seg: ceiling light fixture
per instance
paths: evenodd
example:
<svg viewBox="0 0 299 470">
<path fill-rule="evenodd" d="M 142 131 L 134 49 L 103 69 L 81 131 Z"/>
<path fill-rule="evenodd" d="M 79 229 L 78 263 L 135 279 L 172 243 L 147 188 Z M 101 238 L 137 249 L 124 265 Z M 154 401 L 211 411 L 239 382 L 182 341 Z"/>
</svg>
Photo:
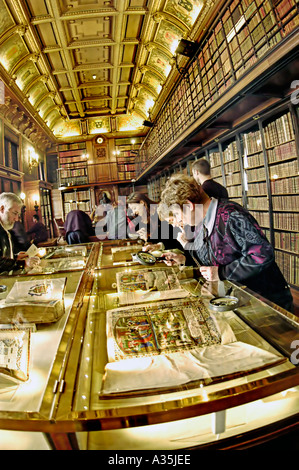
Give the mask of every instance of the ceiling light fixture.
<svg viewBox="0 0 299 470">
<path fill-rule="evenodd" d="M 179 67 L 178 62 L 177 56 L 182 55 L 186 57 L 189 57 L 190 61 L 193 60 L 198 50 L 198 43 L 190 41 L 185 39 L 181 39 L 175 52 L 175 56 L 173 58 L 175 61 L 176 67 L 178 71 L 182 77 L 186 77 L 188 72 L 187 65 L 184 67 Z"/>
<path fill-rule="evenodd" d="M 154 124 L 150 121 L 146 120 L 143 121 L 143 126 L 150 127 L 150 128 L 153 127 Z"/>
<path fill-rule="evenodd" d="M 28 149 L 28 166 L 29 174 L 31 174 L 32 170 L 33 167 L 37 167 L 39 162 L 38 161 L 38 156 L 35 152 L 33 148 L 29 148 L 31 149 Z"/>
<path fill-rule="evenodd" d="M 190 58 L 193 58 L 198 49 L 198 44 L 195 42 L 190 41 L 185 39 L 181 39 L 179 43 L 175 52 L 177 54 L 183 55 Z"/>
</svg>

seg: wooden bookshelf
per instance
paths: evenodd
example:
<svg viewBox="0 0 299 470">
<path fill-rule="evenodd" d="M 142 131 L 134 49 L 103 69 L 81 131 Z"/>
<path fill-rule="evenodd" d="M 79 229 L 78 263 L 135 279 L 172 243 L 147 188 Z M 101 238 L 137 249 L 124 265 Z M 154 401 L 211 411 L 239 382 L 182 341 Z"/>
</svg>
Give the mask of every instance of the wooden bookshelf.
<svg viewBox="0 0 299 470">
<path fill-rule="evenodd" d="M 228 142 L 224 142 L 221 147 L 222 156 L 223 162 L 223 171 L 225 184 L 228 192 L 229 198 L 242 205 L 243 203 L 243 187 L 241 167 L 240 158 L 240 149 L 238 148 L 239 142 L 237 138 L 236 138 Z"/>
<path fill-rule="evenodd" d="M 58 179 L 58 183 L 59 187 L 67 187 L 72 186 L 83 185 L 88 183 L 88 175 L 87 162 L 88 160 L 86 152 L 86 142 L 79 142 L 77 143 L 60 144 L 58 149 L 59 151 L 58 156 L 59 160 Z"/>
<path fill-rule="evenodd" d="M 64 219 L 69 212 L 73 210 L 82 210 L 90 215 L 92 210 L 91 203 L 91 189 L 87 188 L 82 189 L 78 188 L 71 189 L 62 191 L 63 215 Z"/>
<path fill-rule="evenodd" d="M 264 138 L 265 148 L 269 170 L 271 202 L 271 212 L 273 228 L 273 242 L 275 249 L 277 261 L 285 276 L 292 285 L 299 285 L 299 252 L 298 248 L 299 230 L 298 159 L 295 130 L 295 122 L 296 116 L 290 109 L 274 117 L 263 122 Z"/>
<path fill-rule="evenodd" d="M 208 150 L 208 159 L 210 163 L 211 167 L 211 174 L 212 178 L 220 184 L 225 185 L 225 181 L 222 172 L 222 165 L 221 150 L 219 146 L 216 147 Z"/>
<path fill-rule="evenodd" d="M 132 139 L 126 138 L 119 139 L 115 139 L 115 149 L 114 153 L 116 157 L 117 164 L 118 180 L 121 181 L 130 181 L 136 177 L 136 167 L 135 165 L 140 146 L 142 142 L 142 138 L 138 138 L 134 138 L 135 142 L 136 143 L 132 143 Z"/>
<path fill-rule="evenodd" d="M 172 172 L 189 172 L 194 159 L 205 157 L 210 161 L 212 178 L 227 187 L 230 198 L 247 208 L 257 221 L 275 250 L 276 260 L 288 282 L 293 286 L 299 287 L 299 212 L 298 139 L 296 122 L 299 121 L 292 106 L 285 105 L 277 110 L 267 111 L 251 124 L 243 128 L 235 129 L 228 138 L 223 137 L 216 143 L 200 150 L 196 156 L 188 158 L 186 162 L 181 162 L 151 180 L 148 186 L 149 195 L 154 201 L 159 201 L 161 192 L 165 184 L 165 180 Z"/>
<path fill-rule="evenodd" d="M 204 34 L 200 37 L 198 53 L 185 70 L 184 77 L 177 81 L 155 120 L 155 124 L 146 137 L 140 153 L 137 168 L 137 177 L 141 175 L 153 162 L 158 161 L 160 156 L 191 127 L 194 122 L 200 122 L 211 106 L 216 104 L 240 80 L 252 71 L 253 66 L 257 66 L 272 53 L 276 53 L 277 49 L 299 26 L 297 0 L 228 0 Z"/>
</svg>

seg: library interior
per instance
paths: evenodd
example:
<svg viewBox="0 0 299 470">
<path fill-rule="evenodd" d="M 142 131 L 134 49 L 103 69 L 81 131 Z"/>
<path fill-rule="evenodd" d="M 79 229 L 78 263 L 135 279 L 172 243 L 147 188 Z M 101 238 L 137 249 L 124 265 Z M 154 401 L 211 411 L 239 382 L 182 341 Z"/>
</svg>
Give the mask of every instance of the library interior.
<svg viewBox="0 0 299 470">
<path fill-rule="evenodd" d="M 81 450 L 190 452 L 204 450 L 299 449 L 299 3 L 295 0 L 0 0 L 0 349 L 0 450 Z M 208 191 L 224 191 L 225 197 Z"/>
</svg>

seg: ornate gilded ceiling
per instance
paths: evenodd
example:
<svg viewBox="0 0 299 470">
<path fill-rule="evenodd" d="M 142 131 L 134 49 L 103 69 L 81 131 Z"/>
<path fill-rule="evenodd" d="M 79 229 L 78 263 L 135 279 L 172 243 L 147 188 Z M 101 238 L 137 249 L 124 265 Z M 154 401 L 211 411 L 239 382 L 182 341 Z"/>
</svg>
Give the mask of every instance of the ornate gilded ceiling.
<svg viewBox="0 0 299 470">
<path fill-rule="evenodd" d="M 143 120 L 150 120 L 158 109 L 169 84 L 177 72 L 173 55 L 181 38 L 193 39 L 196 31 L 214 2 L 200 0 L 0 0 L 0 78 L 30 115 L 51 138 L 61 140 L 71 137 L 85 136 L 102 133 L 113 135 L 132 132 L 142 135 L 148 130 L 143 124 Z"/>
</svg>

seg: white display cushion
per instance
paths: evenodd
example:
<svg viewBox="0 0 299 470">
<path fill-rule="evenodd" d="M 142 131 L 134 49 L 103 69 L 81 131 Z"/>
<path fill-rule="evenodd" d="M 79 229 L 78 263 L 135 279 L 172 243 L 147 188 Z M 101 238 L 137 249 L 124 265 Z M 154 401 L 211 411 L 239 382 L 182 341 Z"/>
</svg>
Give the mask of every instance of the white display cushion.
<svg viewBox="0 0 299 470">
<path fill-rule="evenodd" d="M 217 344 L 202 348 L 159 355 L 151 357 L 133 358 L 107 364 L 101 394 L 106 395 L 125 392 L 150 389 L 176 387 L 184 384 L 209 378 L 215 378 L 239 372 L 245 372 L 273 364 L 279 361 L 281 357 L 246 343 L 237 341 L 229 344 Z"/>
<path fill-rule="evenodd" d="M 65 310 L 64 303 L 64 295 L 66 283 L 66 278 L 58 278 L 56 279 L 38 279 L 27 281 L 16 281 L 6 298 L 0 302 L 0 323 L 44 323 L 55 322 L 63 315 Z"/>
</svg>

